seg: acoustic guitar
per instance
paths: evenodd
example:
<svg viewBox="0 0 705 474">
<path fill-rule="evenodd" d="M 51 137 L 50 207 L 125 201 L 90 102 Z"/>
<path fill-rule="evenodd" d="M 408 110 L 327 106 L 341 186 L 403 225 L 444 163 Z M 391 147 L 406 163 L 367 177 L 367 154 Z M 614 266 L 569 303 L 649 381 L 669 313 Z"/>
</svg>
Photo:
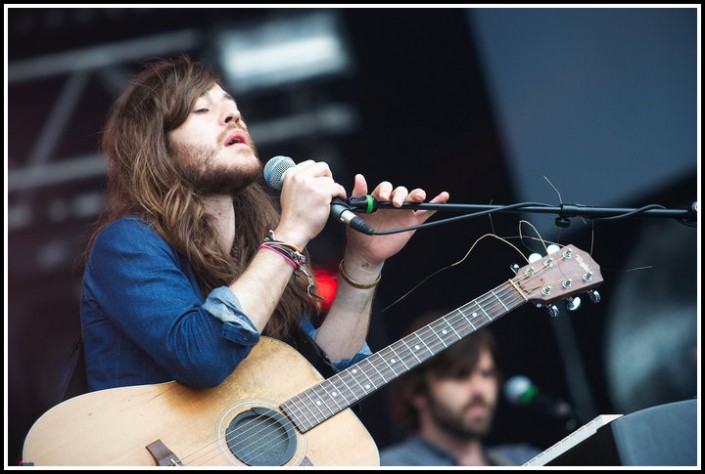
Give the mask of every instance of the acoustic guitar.
<svg viewBox="0 0 705 474">
<path fill-rule="evenodd" d="M 516 277 L 325 380 L 306 359 L 291 347 L 275 339 L 263 337 L 229 377 L 217 387 L 205 389 L 193 388 L 175 381 L 158 384 L 107 389 L 74 397 L 51 408 L 36 421 L 26 436 L 23 451 L 23 462 L 35 465 L 84 465 L 139 466 L 162 465 L 333 466 L 379 465 L 379 455 L 375 442 L 350 407 L 385 385 L 471 333 L 530 301 L 542 306 L 590 289 L 602 283 L 600 269 L 587 253 L 568 245 L 516 271 Z"/>
</svg>

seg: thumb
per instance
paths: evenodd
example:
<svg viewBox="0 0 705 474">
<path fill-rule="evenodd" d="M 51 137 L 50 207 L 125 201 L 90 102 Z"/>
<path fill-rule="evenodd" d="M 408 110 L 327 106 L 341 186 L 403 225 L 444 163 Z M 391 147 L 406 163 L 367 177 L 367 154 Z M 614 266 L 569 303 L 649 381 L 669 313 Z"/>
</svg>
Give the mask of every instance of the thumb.
<svg viewBox="0 0 705 474">
<path fill-rule="evenodd" d="M 354 179 L 354 183 L 353 190 L 351 196 L 357 196 L 366 195 L 368 191 L 366 180 L 362 174 L 356 174 Z"/>
</svg>

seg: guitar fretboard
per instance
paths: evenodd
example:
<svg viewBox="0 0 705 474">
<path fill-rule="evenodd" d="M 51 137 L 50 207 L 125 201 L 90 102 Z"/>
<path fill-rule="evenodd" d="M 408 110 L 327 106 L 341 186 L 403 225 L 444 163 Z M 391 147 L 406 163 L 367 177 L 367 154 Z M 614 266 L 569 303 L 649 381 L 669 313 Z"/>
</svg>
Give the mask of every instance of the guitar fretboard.
<svg viewBox="0 0 705 474">
<path fill-rule="evenodd" d="M 384 348 L 324 381 L 286 401 L 280 407 L 302 433 L 306 432 L 339 412 L 358 402 L 396 378 L 419 365 L 461 339 L 525 303 L 526 299 L 511 282 L 507 282 Z"/>
</svg>

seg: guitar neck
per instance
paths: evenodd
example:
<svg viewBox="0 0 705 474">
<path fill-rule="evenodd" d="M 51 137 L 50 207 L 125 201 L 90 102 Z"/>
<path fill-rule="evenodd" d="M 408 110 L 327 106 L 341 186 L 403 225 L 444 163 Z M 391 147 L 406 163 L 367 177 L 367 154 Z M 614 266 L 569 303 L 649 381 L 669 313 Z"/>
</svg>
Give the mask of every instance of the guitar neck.
<svg viewBox="0 0 705 474">
<path fill-rule="evenodd" d="M 339 412 L 358 402 L 396 378 L 409 371 L 468 335 L 485 326 L 525 303 L 527 299 L 510 280 L 459 308 L 432 322 L 322 382 L 286 401 L 280 407 L 302 433 L 306 432 Z"/>
</svg>

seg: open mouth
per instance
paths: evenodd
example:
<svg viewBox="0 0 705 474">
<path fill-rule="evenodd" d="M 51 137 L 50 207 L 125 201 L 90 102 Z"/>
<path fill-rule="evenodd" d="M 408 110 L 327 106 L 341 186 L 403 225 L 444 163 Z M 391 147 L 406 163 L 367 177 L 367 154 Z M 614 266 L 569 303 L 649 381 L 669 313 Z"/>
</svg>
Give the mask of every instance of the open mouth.
<svg viewBox="0 0 705 474">
<path fill-rule="evenodd" d="M 225 144 L 226 147 L 232 146 L 238 144 L 245 144 L 248 142 L 244 133 L 238 130 L 229 136 Z"/>
</svg>

